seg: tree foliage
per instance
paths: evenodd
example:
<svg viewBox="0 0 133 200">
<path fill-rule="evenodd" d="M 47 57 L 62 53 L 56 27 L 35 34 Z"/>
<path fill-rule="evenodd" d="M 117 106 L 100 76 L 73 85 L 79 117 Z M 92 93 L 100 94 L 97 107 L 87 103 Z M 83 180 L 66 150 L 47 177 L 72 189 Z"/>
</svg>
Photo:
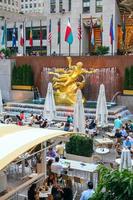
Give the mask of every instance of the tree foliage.
<svg viewBox="0 0 133 200">
<path fill-rule="evenodd" d="M 125 170 L 122 171 L 109 169 L 104 166 L 100 166 L 99 170 L 100 178 L 98 185 L 98 186 L 95 193 L 91 199 L 92 200 L 132 200 L 133 198 L 133 174 L 131 171 Z"/>
</svg>

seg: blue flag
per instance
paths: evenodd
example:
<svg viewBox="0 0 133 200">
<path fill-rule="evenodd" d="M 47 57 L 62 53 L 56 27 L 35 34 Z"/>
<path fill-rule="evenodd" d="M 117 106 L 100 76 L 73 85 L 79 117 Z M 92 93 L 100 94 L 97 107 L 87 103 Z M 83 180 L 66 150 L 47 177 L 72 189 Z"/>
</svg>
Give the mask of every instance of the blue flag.
<svg viewBox="0 0 133 200">
<path fill-rule="evenodd" d="M 114 40 L 114 36 L 113 23 L 113 15 L 112 15 L 110 23 L 110 42 L 112 46 Z"/>
<path fill-rule="evenodd" d="M 16 47 L 16 28 L 15 24 L 13 29 L 12 36 L 12 47 Z"/>
<path fill-rule="evenodd" d="M 7 34 L 6 21 L 4 25 L 2 28 L 2 35 L 1 44 L 2 46 L 6 45 L 6 40 Z"/>
</svg>

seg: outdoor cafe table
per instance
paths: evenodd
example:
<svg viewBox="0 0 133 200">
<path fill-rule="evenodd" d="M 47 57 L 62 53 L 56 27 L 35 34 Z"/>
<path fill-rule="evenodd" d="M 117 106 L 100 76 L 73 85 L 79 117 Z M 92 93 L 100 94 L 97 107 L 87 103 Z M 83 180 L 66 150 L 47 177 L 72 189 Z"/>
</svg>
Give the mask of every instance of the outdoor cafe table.
<svg viewBox="0 0 133 200">
<path fill-rule="evenodd" d="M 120 165 L 121 159 L 122 158 L 119 158 L 114 161 L 119 165 Z M 131 161 L 133 167 L 133 158 Z"/>
<path fill-rule="evenodd" d="M 77 175 L 79 176 L 83 173 L 81 172 L 85 173 L 83 175 L 84 178 L 88 178 L 88 173 L 90 173 L 90 179 L 93 180 L 93 173 L 97 171 L 96 170 L 98 166 L 98 164 L 90 163 L 86 163 L 78 161 L 71 160 L 65 159 L 60 159 L 60 163 L 61 163 L 64 169 L 68 169 L 66 168 L 73 170 L 74 173 L 77 173 L 73 175 Z M 47 157 L 47 161 L 49 158 L 50 157 Z"/>
<path fill-rule="evenodd" d="M 103 145 L 113 144 L 113 140 L 112 140 L 108 138 L 96 138 L 95 141 L 97 143 Z"/>
</svg>

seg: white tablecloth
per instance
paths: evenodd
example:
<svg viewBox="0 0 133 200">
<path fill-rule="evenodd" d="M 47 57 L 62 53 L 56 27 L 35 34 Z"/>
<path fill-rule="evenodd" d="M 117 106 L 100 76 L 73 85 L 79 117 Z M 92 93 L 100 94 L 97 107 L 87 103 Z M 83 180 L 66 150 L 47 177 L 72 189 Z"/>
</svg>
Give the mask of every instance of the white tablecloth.
<svg viewBox="0 0 133 200">
<path fill-rule="evenodd" d="M 96 151 L 96 153 L 101 154 L 105 154 L 109 153 L 109 149 L 107 148 L 98 148 L 94 151 Z"/>
</svg>

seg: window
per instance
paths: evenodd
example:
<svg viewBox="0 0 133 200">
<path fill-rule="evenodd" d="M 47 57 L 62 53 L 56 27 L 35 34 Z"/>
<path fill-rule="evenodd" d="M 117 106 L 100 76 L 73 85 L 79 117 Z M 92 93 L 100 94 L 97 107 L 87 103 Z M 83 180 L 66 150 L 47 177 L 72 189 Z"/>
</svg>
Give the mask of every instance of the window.
<svg viewBox="0 0 133 200">
<path fill-rule="evenodd" d="M 25 6 L 21 5 L 21 9 L 25 8 L 23 7 Z"/>
<path fill-rule="evenodd" d="M 36 7 L 36 3 L 34 3 L 34 7 Z"/>
<path fill-rule="evenodd" d="M 4 0 L 5 5 L 7 2 L 7 0 Z M 2 2 L 1 0 L 0 2 Z"/>
<path fill-rule="evenodd" d="M 63 1 L 61 0 L 59 0 L 59 12 L 62 12 L 63 6 Z"/>
<path fill-rule="evenodd" d="M 32 27 L 33 40 L 40 40 L 40 27 Z M 46 40 L 47 36 L 46 27 L 44 26 L 43 25 L 42 30 L 43 40 Z M 29 40 L 30 32 L 30 27 L 26 27 L 26 40 Z"/>
<path fill-rule="evenodd" d="M 71 0 L 68 0 L 68 11 L 71 11 Z"/>
<path fill-rule="evenodd" d="M 89 13 L 90 11 L 90 0 L 83 0 L 83 13 Z"/>
<path fill-rule="evenodd" d="M 50 0 L 50 13 L 55 13 L 56 5 L 56 1 L 54 0 Z"/>
<path fill-rule="evenodd" d="M 101 12 L 102 12 L 103 8 L 103 1 L 101 0 L 96 0 L 96 13 Z"/>
<path fill-rule="evenodd" d="M 32 8 L 32 4 L 30 4 L 30 8 Z"/>
<path fill-rule="evenodd" d="M 13 28 L 8 28 L 7 31 L 7 41 L 12 41 L 12 38 Z M 16 40 L 18 40 L 18 30 L 17 27 L 15 33 L 16 31 Z"/>
<path fill-rule="evenodd" d="M 25 4 L 25 8 L 28 8 L 28 4 Z"/>
</svg>

